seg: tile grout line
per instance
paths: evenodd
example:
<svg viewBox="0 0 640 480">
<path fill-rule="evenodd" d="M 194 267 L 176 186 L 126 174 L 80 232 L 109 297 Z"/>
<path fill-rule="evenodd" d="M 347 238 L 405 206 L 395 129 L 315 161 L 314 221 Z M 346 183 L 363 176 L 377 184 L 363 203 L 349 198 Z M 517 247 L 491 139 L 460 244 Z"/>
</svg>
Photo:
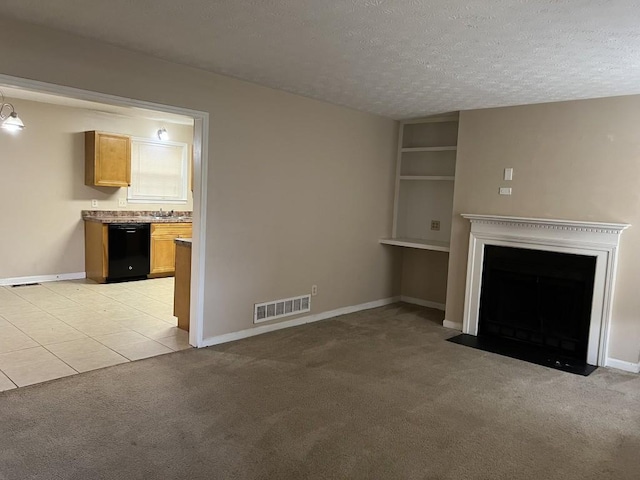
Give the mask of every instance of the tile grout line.
<svg viewBox="0 0 640 480">
<path fill-rule="evenodd" d="M 79 334 L 84 335 L 80 338 L 52 343 L 45 345 L 38 341 L 10 320 L 0 315 L 0 318 L 4 319 L 13 327 L 35 343 L 36 347 L 27 347 L 5 353 L 11 353 L 41 347 L 71 369 L 74 373 L 65 376 L 72 376 L 81 373 L 47 347 L 75 341 L 90 339 L 98 343 L 105 348 L 126 360 L 123 364 L 135 361 L 105 344 L 95 337 L 82 332 L 69 323 L 54 314 L 50 310 L 63 310 L 67 307 L 44 307 L 29 299 L 30 295 L 24 296 L 7 290 L 7 292 L 34 308 L 36 316 L 42 314 L 50 317 L 70 328 Z M 171 327 L 176 327 L 175 323 L 164 319 L 137 306 L 128 304 L 118 299 L 104 294 L 85 287 L 81 284 L 77 284 L 82 292 L 98 295 L 120 307 L 134 311 L 138 314 L 142 314 Z M 109 319 L 107 314 L 107 320 L 127 328 L 126 332 L 131 332 L 144 338 L 131 344 L 151 341 L 158 346 L 170 351 L 138 359 L 149 358 L 182 350 L 181 348 L 174 349 L 157 340 L 174 339 L 179 343 L 177 335 L 171 335 L 159 338 L 152 338 L 145 334 L 137 331 L 118 321 Z M 67 300 L 80 307 L 86 307 L 82 300 L 78 300 L 41 284 L 48 294 Z M 144 301 L 148 301 L 161 307 L 170 307 L 170 303 L 159 300 L 134 289 L 135 296 L 140 297 Z M 0 370 L 16 388 L 20 388 L 4 371 Z M 113 335 L 124 332 L 116 332 L 108 335 Z M 167 295 L 171 294 L 167 290 Z"/>
<path fill-rule="evenodd" d="M 98 340 L 94 338 L 89 337 L 90 339 L 100 343 L 100 345 L 106 348 L 112 352 L 126 359 L 128 361 L 123 363 L 131 362 L 132 360 L 120 353 L 105 345 Z M 69 364 L 63 359 L 50 350 L 44 345 L 41 346 L 48 351 L 53 355 L 78 373 L 84 373 L 77 370 Z M 58 345 L 62 343 L 68 343 L 66 342 L 60 342 L 55 344 L 49 344 L 52 345 Z M 79 340 L 84 340 L 82 339 L 78 339 L 74 340 L 70 340 L 69 342 Z"/>
<path fill-rule="evenodd" d="M 8 374 L 1 369 L 0 368 L 0 373 L 2 373 L 15 387 L 16 388 L 20 388 L 9 376 Z M 3 390 L 1 391 L 5 391 L 7 390 Z"/>
<path fill-rule="evenodd" d="M 166 321 L 135 306 L 127 304 L 115 298 L 98 292 L 94 292 L 110 300 L 129 308 L 132 308 L 146 315 L 149 315 L 156 319 L 169 323 L 171 322 Z M 155 302 L 159 302 L 159 301 L 147 295 L 137 292 L 135 292 L 139 295 L 141 295 Z M 79 302 L 71 298 L 69 299 L 81 305 Z M 92 289 L 86 289 L 90 291 Z"/>
<path fill-rule="evenodd" d="M 78 371 L 62 359 L 49 350 L 46 346 L 31 336 L 26 332 L 16 325 L 7 319 L 11 324 L 25 335 L 38 344 L 38 346 L 44 349 L 62 362 L 74 371 L 76 374 L 81 373 Z M 42 312 L 55 318 L 57 321 L 62 321 L 50 313 L 46 311 L 41 307 L 37 305 L 25 298 L 20 295 L 17 295 L 29 303 L 42 310 Z M 5 372 L 2 373 L 13 382 L 16 386 L 16 388 L 20 388 L 11 379 Z M 62 322 L 66 325 L 75 330 L 79 333 L 83 333 L 77 330 L 64 322 Z M 29 348 L 16 350 L 14 351 L 21 351 Z M 39 348 L 37 347 L 29 347 L 32 348 Z M 50 292 L 52 290 L 47 288 Z M 8 353 L 13 353 L 11 352 L 5 352 Z"/>
<path fill-rule="evenodd" d="M 3 353 L 9 353 L 36 348 L 39 346 L 44 348 L 48 351 L 51 351 L 46 347 L 49 345 L 57 345 L 74 341 L 90 339 L 99 343 L 117 354 L 122 355 L 107 345 L 103 343 L 95 336 L 90 335 L 76 329 L 71 325 L 59 318 L 49 312 L 43 312 L 47 314 L 54 316 L 54 318 L 80 333 L 84 335 L 84 337 L 45 344 L 38 341 L 9 320 L 4 319 L 23 334 L 36 343 L 37 343 L 37 347 L 31 346 L 9 351 Z M 166 347 L 174 351 L 179 351 L 165 345 L 158 341 L 162 339 L 176 338 L 175 334 L 157 338 L 153 338 L 141 332 L 139 332 L 129 327 L 129 329 L 124 332 L 116 332 L 109 334 L 102 334 L 97 336 L 115 335 L 121 333 L 133 332 L 144 337 L 146 339 L 141 341 L 149 340 L 153 342 Z M 0 318 L 5 318 L 0 315 Z M 142 343 L 140 342 L 132 342 L 135 343 Z M 52 351 L 51 353 L 55 355 Z M 168 325 L 171 325 L 167 322 Z"/>
<path fill-rule="evenodd" d="M 55 357 L 57 358 L 77 373 L 74 374 L 79 374 L 80 372 L 73 367 L 61 358 L 57 356 L 54 352 L 50 351 L 45 345 L 41 345 L 42 347 Z"/>
<path fill-rule="evenodd" d="M 34 338 L 26 332 L 9 320 L 6 320 L 11 323 L 15 328 L 35 342 L 40 346 L 44 347 L 46 346 Z M 48 312 L 43 310 L 43 314 L 44 313 L 53 317 L 54 319 L 63 323 L 70 328 L 74 329 L 78 333 L 83 335 L 87 338 L 87 335 L 70 325 Z M 62 343 L 61 341 L 57 343 Z M 19 349 L 18 351 L 23 349 Z M 33 348 L 35 347 L 30 347 Z M 6 352 L 9 353 L 11 352 Z"/>
</svg>

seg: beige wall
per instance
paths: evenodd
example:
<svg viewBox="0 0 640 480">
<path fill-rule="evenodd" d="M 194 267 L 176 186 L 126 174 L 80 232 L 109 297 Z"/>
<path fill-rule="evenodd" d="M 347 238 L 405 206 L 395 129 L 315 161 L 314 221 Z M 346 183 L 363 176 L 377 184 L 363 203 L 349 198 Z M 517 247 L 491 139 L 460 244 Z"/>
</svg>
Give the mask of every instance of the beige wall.
<svg viewBox="0 0 640 480">
<path fill-rule="evenodd" d="M 447 272 L 449 255 L 445 252 L 423 250 L 408 248 L 403 248 L 402 269 L 401 296 L 438 303 L 444 305 L 446 300 L 447 284 Z"/>
<path fill-rule="evenodd" d="M 638 277 L 640 269 L 640 176 L 640 96 L 612 98 L 461 112 L 460 119 L 454 205 L 454 218 L 449 268 L 446 319 L 461 323 L 464 300 L 469 224 L 459 216 L 463 213 L 491 214 L 629 223 L 633 226 L 622 234 L 611 330 L 610 357 L 629 362 L 638 362 L 640 341 L 640 296 L 638 292 Z M 504 167 L 514 167 L 514 178 L 512 182 L 501 181 Z M 499 186 L 513 186 L 513 196 L 498 196 Z"/>
<path fill-rule="evenodd" d="M 5 74 L 210 112 L 206 264 L 205 269 L 205 337 L 251 328 L 253 303 L 309 292 L 312 284 L 318 284 L 319 294 L 313 298 L 312 314 L 397 295 L 399 282 L 397 249 L 388 249 L 378 243 L 378 238 L 388 235 L 391 228 L 394 162 L 397 124 L 391 120 L 335 106 L 167 62 L 84 39 L 33 26 L 0 20 L 0 56 Z"/>
<path fill-rule="evenodd" d="M 84 272 L 84 232 L 80 214 L 82 209 L 91 209 L 91 199 L 97 199 L 101 210 L 127 210 L 167 209 L 192 210 L 191 192 L 187 205 L 132 204 L 124 208 L 118 206 L 118 198 L 127 198 L 127 189 L 84 186 L 84 130 L 98 130 L 148 138 L 161 126 L 166 126 L 171 133 L 173 140 L 191 144 L 193 139 L 193 127 L 124 116 L 88 110 L 9 98 L 26 124 L 26 129 L 15 135 L 0 132 L 0 150 L 3 154 L 0 169 L 0 201 L 6 210 L 10 211 L 9 234 L 0 236 L 0 252 L 6 252 L 0 264 L 0 278 L 7 278 Z"/>
</svg>

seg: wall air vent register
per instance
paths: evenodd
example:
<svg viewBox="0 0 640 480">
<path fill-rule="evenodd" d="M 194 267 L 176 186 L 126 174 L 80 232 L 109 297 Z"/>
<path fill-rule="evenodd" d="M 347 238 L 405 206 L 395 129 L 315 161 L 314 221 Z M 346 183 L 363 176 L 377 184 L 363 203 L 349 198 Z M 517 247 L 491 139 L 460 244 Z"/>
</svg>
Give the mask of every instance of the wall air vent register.
<svg viewBox="0 0 640 480">
<path fill-rule="evenodd" d="M 305 313 L 310 311 L 311 295 L 305 295 L 296 297 L 257 304 L 254 305 L 254 323 L 259 323 L 273 320 L 284 317 Z"/>
</svg>

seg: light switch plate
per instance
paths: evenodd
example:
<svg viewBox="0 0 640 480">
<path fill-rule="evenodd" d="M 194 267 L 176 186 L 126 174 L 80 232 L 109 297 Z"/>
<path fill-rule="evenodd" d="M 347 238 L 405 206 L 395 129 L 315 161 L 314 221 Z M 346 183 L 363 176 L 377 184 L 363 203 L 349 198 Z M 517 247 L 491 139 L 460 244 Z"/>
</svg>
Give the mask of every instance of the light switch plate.
<svg viewBox="0 0 640 480">
<path fill-rule="evenodd" d="M 510 187 L 500 187 L 499 192 L 500 195 L 511 195 L 512 193 L 512 188 Z"/>
<path fill-rule="evenodd" d="M 505 168 L 504 171 L 504 179 L 505 181 L 509 181 L 513 180 L 513 168 Z"/>
<path fill-rule="evenodd" d="M 125 198 L 122 198 L 118 199 L 118 206 L 121 207 L 126 207 L 127 205 L 127 200 Z"/>
<path fill-rule="evenodd" d="M 99 204 L 98 205 L 98 200 L 96 199 L 92 199 L 91 202 L 91 207 L 93 208 L 97 208 Z"/>
</svg>

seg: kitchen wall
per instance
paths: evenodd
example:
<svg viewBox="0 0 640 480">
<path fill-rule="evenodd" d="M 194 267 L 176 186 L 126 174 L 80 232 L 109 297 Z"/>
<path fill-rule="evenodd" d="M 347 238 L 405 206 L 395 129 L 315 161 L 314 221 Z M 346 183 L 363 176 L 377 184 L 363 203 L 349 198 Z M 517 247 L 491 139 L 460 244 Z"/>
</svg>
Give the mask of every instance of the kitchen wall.
<svg viewBox="0 0 640 480">
<path fill-rule="evenodd" d="M 640 192 L 640 95 L 611 98 L 462 112 L 460 116 L 454 207 L 454 218 L 450 257 L 446 309 L 446 320 L 462 323 L 469 230 L 469 222 L 459 216 L 463 213 L 491 214 L 578 220 L 629 223 L 633 226 L 622 233 L 612 320 L 609 357 L 635 364 L 640 359 L 640 296 L 637 291 L 640 271 Z M 504 167 L 514 167 L 513 182 L 502 181 Z M 499 196 L 499 186 L 513 186 L 513 196 Z"/>
<path fill-rule="evenodd" d="M 194 127 L 138 118 L 131 118 L 116 114 L 22 100 L 7 99 L 13 103 L 27 127 L 15 135 L 0 131 L 0 150 L 3 154 L 0 169 L 0 201 L 10 213 L 10 234 L 0 236 L 0 252 L 5 252 L 0 263 L 0 279 L 20 277 L 84 272 L 84 227 L 79 213 L 84 209 L 91 209 L 91 199 L 98 199 L 100 210 L 158 210 L 161 206 L 165 209 L 193 210 L 191 191 L 187 205 L 148 205 L 134 204 L 118 208 L 118 198 L 127 198 L 127 189 L 84 186 L 84 130 L 97 130 L 148 138 L 162 126 L 166 126 L 173 140 L 192 144 Z"/>
<path fill-rule="evenodd" d="M 101 43 L 18 22 L 0 20 L 0 56 L 4 74 L 210 112 L 210 128 L 206 257 L 205 262 L 205 338 L 251 328 L 253 303 L 308 293 L 312 284 L 318 285 L 318 295 L 312 300 L 312 314 L 390 297 L 399 293 L 400 275 L 398 249 L 384 248 L 377 240 L 391 232 L 397 122 L 145 56 Z"/>
</svg>

